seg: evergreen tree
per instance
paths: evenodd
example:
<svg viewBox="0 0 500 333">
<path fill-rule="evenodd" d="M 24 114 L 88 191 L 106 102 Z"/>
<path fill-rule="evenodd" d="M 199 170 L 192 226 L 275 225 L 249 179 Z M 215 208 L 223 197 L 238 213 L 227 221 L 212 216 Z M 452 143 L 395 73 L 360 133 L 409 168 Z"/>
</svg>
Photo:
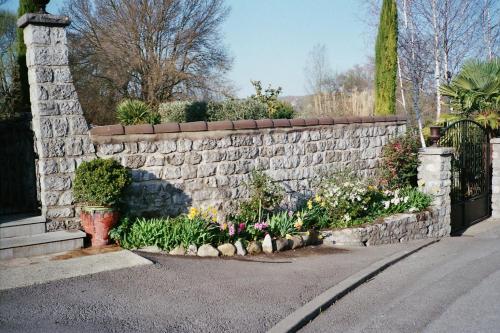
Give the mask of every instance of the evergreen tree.
<svg viewBox="0 0 500 333">
<path fill-rule="evenodd" d="M 26 47 L 24 42 L 23 33 L 23 29 L 17 28 L 17 40 L 16 44 L 17 58 L 19 73 L 17 85 L 19 86 L 20 96 L 19 101 L 18 111 L 25 112 L 29 112 L 30 110 L 29 84 L 28 79 L 28 71 L 26 63 Z M 36 12 L 36 7 L 32 0 L 19 0 L 18 17 L 20 17 L 26 13 L 31 13 Z"/>
<path fill-rule="evenodd" d="M 396 110 L 397 64 L 397 40 L 398 32 L 397 9 L 396 0 L 383 0 L 378 33 L 375 48 L 375 61 L 376 69 L 375 78 L 375 114 L 382 115 L 395 114 Z"/>
</svg>

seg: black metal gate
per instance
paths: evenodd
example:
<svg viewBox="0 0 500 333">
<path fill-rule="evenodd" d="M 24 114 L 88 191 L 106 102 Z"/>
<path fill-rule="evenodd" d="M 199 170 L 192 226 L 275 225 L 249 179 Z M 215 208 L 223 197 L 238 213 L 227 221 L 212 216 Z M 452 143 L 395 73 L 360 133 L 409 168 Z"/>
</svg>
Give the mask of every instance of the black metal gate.
<svg viewBox="0 0 500 333">
<path fill-rule="evenodd" d="M 479 124 L 471 120 L 466 119 L 458 121 L 445 128 L 439 141 L 439 145 L 443 147 L 453 147 L 455 151 L 452 161 L 451 172 L 451 221 L 452 233 L 456 233 L 475 223 L 485 219 L 491 215 L 491 170 L 489 137 L 486 129 Z"/>
<path fill-rule="evenodd" d="M 35 167 L 35 157 L 33 141 L 33 133 L 30 127 L 31 119 L 30 114 L 26 114 L 18 118 L 0 121 L 0 215 L 8 214 L 34 212 L 38 209 L 37 198 L 36 178 Z"/>
</svg>

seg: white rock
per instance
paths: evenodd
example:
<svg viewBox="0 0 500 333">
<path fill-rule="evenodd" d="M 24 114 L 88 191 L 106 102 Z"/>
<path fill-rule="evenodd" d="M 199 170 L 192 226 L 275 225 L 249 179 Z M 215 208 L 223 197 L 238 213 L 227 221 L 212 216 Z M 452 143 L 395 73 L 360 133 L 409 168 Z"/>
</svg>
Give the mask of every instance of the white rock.
<svg viewBox="0 0 500 333">
<path fill-rule="evenodd" d="M 234 256 L 236 252 L 236 250 L 235 246 L 229 243 L 225 243 L 217 247 L 217 250 L 224 256 Z"/>
<path fill-rule="evenodd" d="M 241 240 L 237 240 L 234 245 L 237 251 L 237 254 L 241 256 L 245 256 L 247 253 L 247 252 Z"/>
<path fill-rule="evenodd" d="M 184 255 L 186 251 L 185 250 L 183 246 L 181 245 L 179 246 L 178 246 L 173 249 L 168 253 L 171 255 Z"/>
<path fill-rule="evenodd" d="M 153 253 L 159 253 L 163 251 L 157 246 L 155 245 L 153 246 L 149 246 L 143 247 L 137 250 L 144 252 Z"/>
<path fill-rule="evenodd" d="M 219 251 L 209 244 L 203 244 L 198 250 L 197 255 L 201 257 L 218 257 L 219 255 Z"/>
<path fill-rule="evenodd" d="M 262 248 L 263 252 L 267 253 L 268 254 L 272 254 L 273 252 L 273 246 L 271 236 L 268 234 L 267 234 L 264 239 L 262 243 Z"/>
<path fill-rule="evenodd" d="M 198 249 L 196 245 L 193 244 L 189 246 L 187 251 L 187 255 L 192 256 L 196 256 L 197 254 Z"/>
</svg>

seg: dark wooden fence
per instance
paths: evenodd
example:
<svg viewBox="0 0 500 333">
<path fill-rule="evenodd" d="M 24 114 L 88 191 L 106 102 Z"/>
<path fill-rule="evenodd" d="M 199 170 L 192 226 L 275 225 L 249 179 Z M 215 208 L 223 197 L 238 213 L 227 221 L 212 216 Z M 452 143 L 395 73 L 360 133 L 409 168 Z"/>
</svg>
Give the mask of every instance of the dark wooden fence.
<svg viewBox="0 0 500 333">
<path fill-rule="evenodd" d="M 35 161 L 35 155 L 33 141 L 33 133 L 30 126 L 31 122 L 30 114 L 26 114 L 14 119 L 0 121 L 0 215 L 19 213 L 34 212 L 38 209 L 37 196 Z"/>
</svg>

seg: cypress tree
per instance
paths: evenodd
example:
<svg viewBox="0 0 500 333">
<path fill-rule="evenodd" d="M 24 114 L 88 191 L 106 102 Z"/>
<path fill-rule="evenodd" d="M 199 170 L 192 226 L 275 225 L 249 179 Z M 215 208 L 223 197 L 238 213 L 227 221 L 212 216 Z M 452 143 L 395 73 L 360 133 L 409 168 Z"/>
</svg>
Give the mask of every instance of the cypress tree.
<svg viewBox="0 0 500 333">
<path fill-rule="evenodd" d="M 396 0 L 383 0 L 379 26 L 375 49 L 375 114 L 382 115 L 395 114 L 396 110 L 397 66 L 397 44 L 398 30 L 397 9 Z"/>
<path fill-rule="evenodd" d="M 23 29 L 18 28 L 17 31 L 16 47 L 17 55 L 17 59 L 19 74 L 18 78 L 19 82 L 18 82 L 20 94 L 19 99 L 19 111 L 24 112 L 29 112 L 30 110 L 29 84 L 28 79 L 28 71 L 26 63 L 26 47 L 24 42 L 23 33 Z M 31 13 L 36 12 L 36 7 L 32 0 L 19 0 L 18 17 L 20 17 L 26 13 Z"/>
</svg>

